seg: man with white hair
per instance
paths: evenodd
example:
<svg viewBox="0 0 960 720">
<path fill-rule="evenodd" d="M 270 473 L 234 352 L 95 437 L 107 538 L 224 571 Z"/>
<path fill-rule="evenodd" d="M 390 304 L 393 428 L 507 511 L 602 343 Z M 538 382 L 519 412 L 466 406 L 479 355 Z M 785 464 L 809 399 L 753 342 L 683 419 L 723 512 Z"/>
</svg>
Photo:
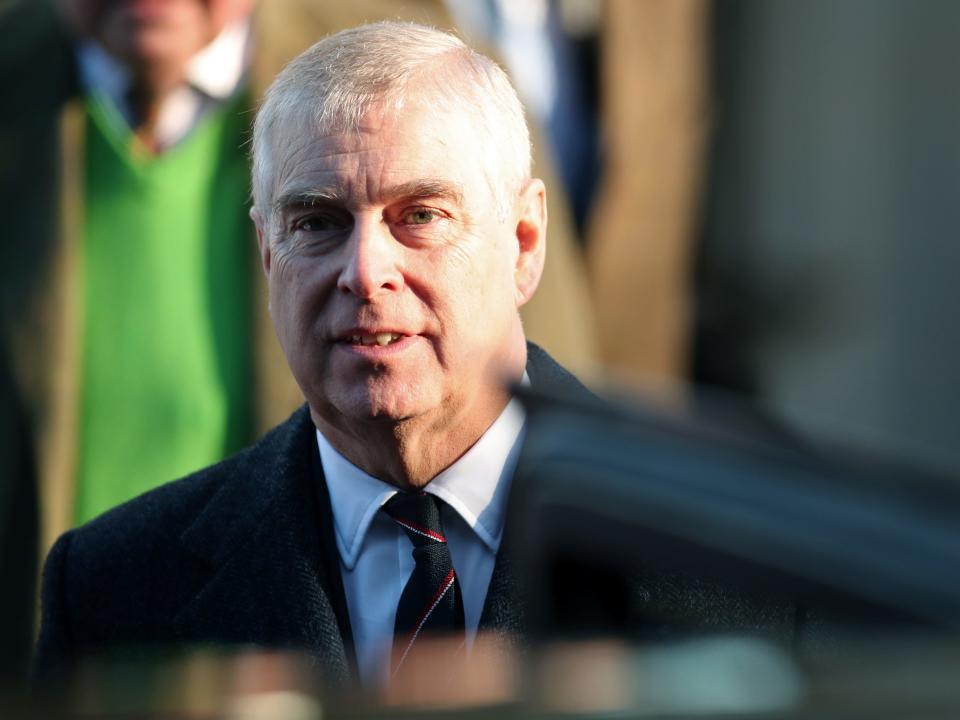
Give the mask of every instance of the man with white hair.
<svg viewBox="0 0 960 720">
<path fill-rule="evenodd" d="M 288 416 L 304 399 L 286 366 L 265 305 L 266 286 L 250 238 L 248 138 L 253 112 L 282 66 L 321 37 L 376 19 L 416 19 L 445 29 L 454 26 L 443 0 L 353 0 L 345 4 L 310 0 L 11 0 L 0 3 L 0 210 L 7 219 L 4 235 L 12 249 L 0 273 L 0 342 L 25 411 L 27 438 L 39 493 L 40 549 L 45 553 L 60 534 L 141 493 L 233 454 Z M 551 188 L 550 259 L 535 299 L 522 308 L 526 333 L 571 368 L 586 369 L 597 355 L 585 273 L 559 185 L 551 181 L 551 159 L 534 131 L 534 163 Z"/>
<path fill-rule="evenodd" d="M 546 188 L 531 175 L 528 133 L 520 103 L 503 70 L 450 34 L 413 24 L 391 22 L 354 28 L 323 40 L 291 62 L 273 83 L 255 122 L 252 210 L 277 336 L 307 404 L 257 444 L 231 459 L 133 500 L 58 540 L 46 563 L 38 659 L 40 673 L 55 674 L 94 652 L 175 642 L 242 644 L 307 650 L 332 679 L 380 686 L 407 664 L 430 634 L 442 634 L 469 648 L 478 629 L 522 630 L 522 613 L 501 544 L 509 483 L 522 436 L 523 413 L 506 391 L 510 382 L 586 393 L 581 384 L 525 338 L 518 311 L 536 291 L 545 258 Z"/>
</svg>

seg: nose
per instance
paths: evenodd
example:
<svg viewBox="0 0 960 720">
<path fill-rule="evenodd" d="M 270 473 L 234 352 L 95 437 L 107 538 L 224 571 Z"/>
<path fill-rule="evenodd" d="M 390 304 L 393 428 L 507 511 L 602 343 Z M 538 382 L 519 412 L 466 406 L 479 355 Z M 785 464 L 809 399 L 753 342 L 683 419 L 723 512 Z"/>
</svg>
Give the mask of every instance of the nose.
<svg viewBox="0 0 960 720">
<path fill-rule="evenodd" d="M 402 246 L 391 234 L 388 226 L 377 217 L 356 218 L 348 241 L 345 248 L 346 260 L 338 280 L 338 288 L 341 292 L 353 294 L 362 299 L 367 300 L 384 293 L 396 292 L 403 289 Z"/>
</svg>

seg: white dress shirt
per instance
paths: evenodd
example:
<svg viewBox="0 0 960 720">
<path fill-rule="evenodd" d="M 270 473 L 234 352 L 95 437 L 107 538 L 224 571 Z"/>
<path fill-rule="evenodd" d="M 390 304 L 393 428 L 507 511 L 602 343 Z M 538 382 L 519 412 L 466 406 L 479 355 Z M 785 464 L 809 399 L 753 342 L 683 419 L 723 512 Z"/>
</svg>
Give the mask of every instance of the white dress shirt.
<svg viewBox="0 0 960 720">
<path fill-rule="evenodd" d="M 318 430 L 317 440 L 331 503 L 343 581 L 362 683 L 368 687 L 384 686 L 389 678 L 389 658 L 397 606 L 403 589 L 414 568 L 411 542 L 404 531 L 386 514 L 378 510 L 398 489 L 365 473 L 337 452 Z M 508 491 L 524 431 L 524 413 L 518 401 L 512 400 L 489 429 L 462 457 L 432 480 L 424 490 L 441 499 L 441 518 L 463 597 L 467 649 L 475 637 L 501 538 Z"/>
<path fill-rule="evenodd" d="M 186 69 L 186 83 L 173 91 L 162 101 L 154 135 L 159 148 L 169 148 L 187 136 L 210 111 L 218 107 L 229 98 L 240 85 L 249 63 L 249 19 L 226 26 L 212 42 L 191 58 Z M 124 65 L 112 57 L 102 46 L 91 40 L 86 40 L 77 45 L 77 56 L 81 86 L 87 94 L 109 100 L 111 106 L 119 111 L 116 122 L 123 123 L 124 131 L 132 125 L 133 112 L 128 100 L 132 74 Z"/>
</svg>

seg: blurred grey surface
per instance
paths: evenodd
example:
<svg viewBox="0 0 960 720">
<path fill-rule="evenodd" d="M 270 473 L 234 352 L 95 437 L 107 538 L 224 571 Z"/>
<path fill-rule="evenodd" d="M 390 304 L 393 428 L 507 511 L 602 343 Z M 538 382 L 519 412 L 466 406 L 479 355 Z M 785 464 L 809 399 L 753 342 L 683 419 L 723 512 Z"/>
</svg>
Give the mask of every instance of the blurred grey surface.
<svg viewBox="0 0 960 720">
<path fill-rule="evenodd" d="M 714 4 L 714 135 L 699 272 L 697 379 L 746 391 L 815 438 L 895 455 L 912 463 L 956 474 L 960 471 L 960 374 L 960 325 L 957 321 L 960 293 L 955 277 L 960 260 L 960 87 L 955 78 L 960 62 L 960 4 L 943 0 L 807 0 L 732 0 Z"/>
</svg>

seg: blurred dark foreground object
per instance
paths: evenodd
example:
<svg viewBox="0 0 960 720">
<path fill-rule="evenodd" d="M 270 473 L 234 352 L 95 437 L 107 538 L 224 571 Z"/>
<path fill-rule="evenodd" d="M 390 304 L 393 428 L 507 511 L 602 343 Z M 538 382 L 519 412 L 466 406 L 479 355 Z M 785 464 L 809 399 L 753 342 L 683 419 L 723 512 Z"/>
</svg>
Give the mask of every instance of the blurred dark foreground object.
<svg viewBox="0 0 960 720">
<path fill-rule="evenodd" d="M 87 663 L 70 697 L 58 703 L 38 703 L 32 711 L 21 711 L 8 717 L 52 717 L 223 718 L 233 720 L 318 720 L 322 718 L 487 718 L 612 717 L 717 718 L 746 717 L 789 720 L 832 718 L 949 718 L 960 712 L 960 692 L 955 681 L 960 649 L 956 641 L 877 638 L 848 644 L 816 664 L 801 664 L 774 644 L 752 637 L 720 634 L 659 645 L 637 645 L 613 638 L 550 643 L 536 648 L 536 653 L 504 656 L 497 661 L 481 654 L 461 685 L 438 687 L 426 675 L 422 684 L 372 703 L 366 696 L 331 696 L 323 691 L 313 663 L 303 654 L 256 651 L 227 652 L 203 649 L 129 662 L 109 657 Z"/>
<path fill-rule="evenodd" d="M 62 705 L 43 706 L 42 711 L 98 715 L 267 718 L 368 717 L 551 717 L 555 715 L 653 717 L 761 716 L 767 718 L 840 717 L 949 717 L 960 711 L 960 691 L 953 679 L 960 658 L 957 493 L 951 484 L 887 469 L 856 470 L 811 456 L 787 437 L 715 410 L 696 419 L 602 403 L 520 392 L 530 418 L 514 485 L 504 545 L 511 549 L 526 608 L 528 644 L 495 635 L 480 637 L 456 684 L 436 684 L 436 668 L 424 667 L 423 680 L 375 697 L 330 693 L 308 655 L 182 647 L 174 653 L 114 653 L 88 659 Z"/>
<path fill-rule="evenodd" d="M 676 637 L 684 632 L 781 630 L 793 647 L 875 628 L 956 632 L 960 625 L 960 488 L 956 483 L 893 470 L 818 458 L 789 437 L 759 423 L 743 423 L 744 414 L 712 399 L 704 411 L 687 417 L 622 405 L 551 396 L 520 387 L 519 394 L 529 413 L 528 429 L 515 478 L 508 525 L 523 575 L 529 579 L 532 628 L 544 637 L 575 633 L 611 632 L 639 639 Z"/>
</svg>

